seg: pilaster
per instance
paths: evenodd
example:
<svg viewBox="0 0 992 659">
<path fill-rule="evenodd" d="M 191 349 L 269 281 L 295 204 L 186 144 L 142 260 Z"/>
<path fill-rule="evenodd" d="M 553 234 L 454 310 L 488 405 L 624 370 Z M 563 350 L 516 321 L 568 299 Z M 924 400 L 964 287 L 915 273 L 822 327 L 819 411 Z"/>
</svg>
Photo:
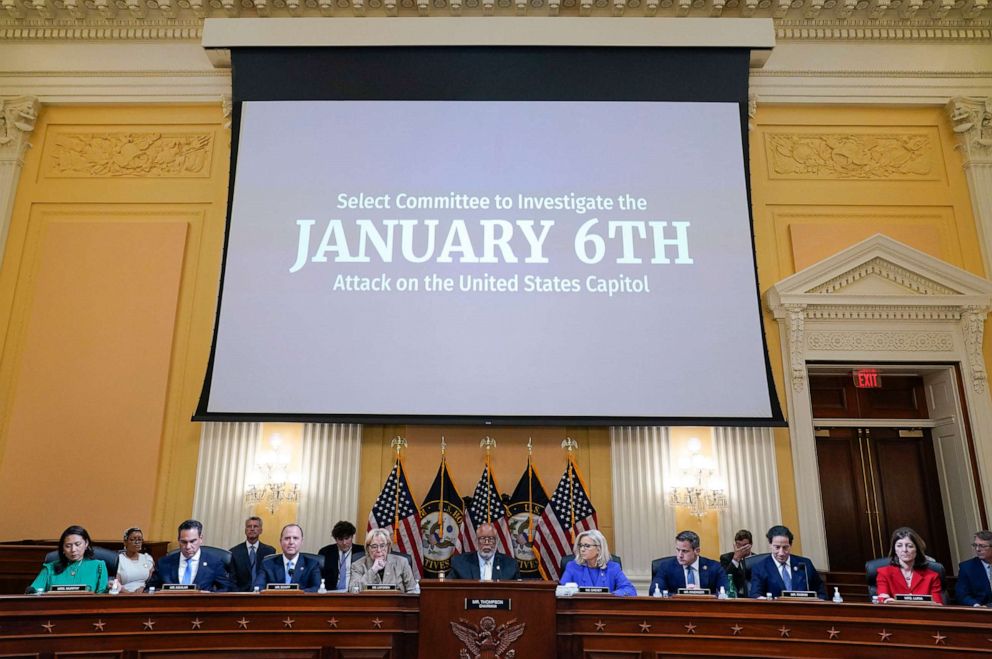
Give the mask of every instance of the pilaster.
<svg viewBox="0 0 992 659">
<path fill-rule="evenodd" d="M 986 276 L 992 276 L 992 97 L 954 97 L 946 106 L 951 119 L 961 153 L 982 250 Z"/>
<path fill-rule="evenodd" d="M 38 99 L 34 97 L 23 96 L 14 98 L 0 98 L 0 264 L 2 264 L 6 239 L 13 209 L 13 203 L 25 154 L 30 145 L 29 140 L 34 128 L 40 106 Z"/>
</svg>

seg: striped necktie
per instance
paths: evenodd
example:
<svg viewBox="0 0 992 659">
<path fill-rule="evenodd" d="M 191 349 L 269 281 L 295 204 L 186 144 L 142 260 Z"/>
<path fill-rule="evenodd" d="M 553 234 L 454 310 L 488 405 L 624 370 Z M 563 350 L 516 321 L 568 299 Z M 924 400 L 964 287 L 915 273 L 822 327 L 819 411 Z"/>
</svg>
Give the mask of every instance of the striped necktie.
<svg viewBox="0 0 992 659">
<path fill-rule="evenodd" d="M 782 563 L 780 567 L 781 567 L 781 574 L 784 584 L 786 590 L 792 590 L 792 581 L 788 563 Z"/>
</svg>

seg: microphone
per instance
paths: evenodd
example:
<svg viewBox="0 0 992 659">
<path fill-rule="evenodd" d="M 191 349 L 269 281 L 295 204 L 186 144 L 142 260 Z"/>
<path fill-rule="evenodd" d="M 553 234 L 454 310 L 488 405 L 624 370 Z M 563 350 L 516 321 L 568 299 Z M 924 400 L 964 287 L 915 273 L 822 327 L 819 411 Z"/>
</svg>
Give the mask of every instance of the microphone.
<svg viewBox="0 0 992 659">
<path fill-rule="evenodd" d="M 805 580 L 806 582 L 806 586 L 805 590 L 811 590 L 807 567 L 805 563 L 800 563 L 800 567 L 801 566 L 804 573 Z"/>
<path fill-rule="evenodd" d="M 501 568 L 499 564 L 495 564 L 495 572 L 496 572 L 493 577 L 494 582 L 495 581 L 499 581 L 499 572 Z M 495 562 L 495 556 L 494 558 L 494 564 Z"/>
<path fill-rule="evenodd" d="M 295 572 L 295 567 L 290 567 L 288 570 L 288 574 L 290 577 L 291 578 L 294 576 Z"/>
</svg>

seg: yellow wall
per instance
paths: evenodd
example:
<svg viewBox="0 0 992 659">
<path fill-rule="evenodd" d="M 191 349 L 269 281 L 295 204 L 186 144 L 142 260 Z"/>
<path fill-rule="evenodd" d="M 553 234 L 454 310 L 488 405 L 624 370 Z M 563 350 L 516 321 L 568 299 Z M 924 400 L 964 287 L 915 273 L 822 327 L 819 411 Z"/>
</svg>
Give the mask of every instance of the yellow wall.
<svg viewBox="0 0 992 659">
<path fill-rule="evenodd" d="M 211 339 L 222 250 L 230 139 L 218 106 L 45 107 L 40 115 L 20 180 L 0 280 L 0 496 L 6 501 L 5 530 L 11 537 L 52 536 L 69 523 L 84 523 L 98 537 L 116 537 L 126 525 L 143 525 L 149 539 L 172 539 L 176 523 L 190 514 L 200 427 L 189 421 L 199 393 Z M 949 123 L 942 108 L 759 107 L 750 136 L 752 188 L 760 292 L 797 270 L 879 231 L 979 275 L 984 274 L 964 176 Z M 364 430 L 358 517 L 364 518 L 392 463 L 389 440 L 398 433 L 410 441 L 406 464 L 414 495 L 422 497 L 437 469 L 439 437 L 446 434 L 452 471 L 462 495 L 469 494 L 483 467 L 479 439 L 488 434 L 496 438 L 495 473 L 503 490 L 510 490 L 524 468 L 526 437 L 534 437 L 536 464 L 549 493 L 565 466 L 559 443 L 566 434 L 579 440 L 579 462 L 608 538 L 612 540 L 611 475 L 607 429 L 368 426 Z M 784 522 L 800 533 L 788 430 L 775 431 Z M 764 318 L 771 362 L 783 408 L 785 395 L 778 327 L 767 311 Z M 717 553 L 716 515 L 698 521 L 679 516 L 679 526 L 700 532 L 707 552 Z M 265 520 L 269 542 L 296 511 L 281 510 L 279 517 Z M 992 338 L 986 331 L 986 355 Z"/>
</svg>

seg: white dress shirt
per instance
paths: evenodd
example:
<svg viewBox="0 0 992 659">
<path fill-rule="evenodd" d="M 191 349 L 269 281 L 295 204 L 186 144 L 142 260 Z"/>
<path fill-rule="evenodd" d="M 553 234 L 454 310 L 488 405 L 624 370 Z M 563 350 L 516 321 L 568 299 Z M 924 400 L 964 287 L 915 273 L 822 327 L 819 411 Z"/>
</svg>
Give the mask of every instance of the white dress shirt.
<svg viewBox="0 0 992 659">
<path fill-rule="evenodd" d="M 187 562 L 191 563 L 190 569 L 191 570 L 189 583 L 193 584 L 197 573 L 201 555 L 201 551 L 198 549 L 195 555 L 188 559 L 180 553 L 180 560 L 178 572 L 178 581 L 182 582 L 186 567 Z"/>
</svg>

